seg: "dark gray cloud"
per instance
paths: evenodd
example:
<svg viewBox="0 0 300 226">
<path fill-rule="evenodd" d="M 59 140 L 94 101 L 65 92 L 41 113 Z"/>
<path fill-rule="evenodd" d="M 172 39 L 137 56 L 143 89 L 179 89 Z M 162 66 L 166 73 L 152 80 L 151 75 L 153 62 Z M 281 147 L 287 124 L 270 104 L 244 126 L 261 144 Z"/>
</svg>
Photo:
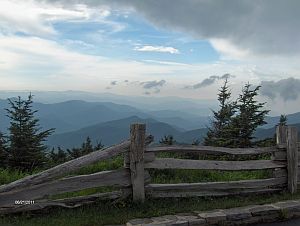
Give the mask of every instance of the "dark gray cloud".
<svg viewBox="0 0 300 226">
<path fill-rule="evenodd" d="M 151 81 L 141 82 L 140 85 L 142 85 L 144 89 L 149 89 L 161 87 L 165 85 L 167 83 L 165 82 L 167 81 L 163 80 L 158 81 L 155 80 Z"/>
<path fill-rule="evenodd" d="M 84 3 L 92 6 L 105 5 L 109 5 L 113 8 L 118 8 L 133 9 L 138 13 L 157 26 L 178 31 L 188 32 L 195 37 L 201 39 L 224 39 L 241 48 L 261 54 L 288 55 L 292 55 L 299 54 L 300 48 L 300 15 L 299 11 L 300 7 L 300 0 L 259 0 L 255 1 L 251 0 L 183 0 L 167 0 L 153 1 L 129 0 L 55 0 L 68 6 L 72 3 Z"/>
<path fill-rule="evenodd" d="M 233 77 L 235 76 L 229 74 L 225 74 L 221 76 L 215 76 L 217 75 L 209 76 L 211 77 L 205 79 L 199 83 L 189 86 L 184 87 L 187 89 L 197 89 L 205 87 L 211 85 L 217 81 L 223 79 L 230 79 L 228 78 Z"/>
<path fill-rule="evenodd" d="M 110 85 L 113 86 L 117 85 L 117 81 L 111 81 Z"/>
<path fill-rule="evenodd" d="M 147 95 L 148 95 L 160 93 L 160 88 L 164 86 L 166 83 L 166 81 L 164 80 L 160 80 L 158 81 L 154 80 L 152 81 L 140 82 L 139 85 L 140 85 L 146 90 L 148 90 L 143 93 Z"/>
<path fill-rule="evenodd" d="M 285 101 L 289 101 L 298 99 L 300 90 L 300 79 L 296 79 L 296 78 L 291 77 L 289 78 L 280 80 L 276 82 L 274 81 L 263 81 L 261 82 L 261 86 L 262 86 L 260 91 L 262 95 L 266 96 L 271 99 L 274 99 L 279 96 L 280 97 Z"/>
</svg>

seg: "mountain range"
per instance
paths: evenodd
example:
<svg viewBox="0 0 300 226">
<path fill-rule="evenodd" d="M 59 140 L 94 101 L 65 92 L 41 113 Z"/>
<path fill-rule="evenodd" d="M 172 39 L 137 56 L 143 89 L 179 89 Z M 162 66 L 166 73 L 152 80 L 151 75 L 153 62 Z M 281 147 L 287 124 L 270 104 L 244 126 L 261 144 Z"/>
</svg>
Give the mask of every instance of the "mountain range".
<svg viewBox="0 0 300 226">
<path fill-rule="evenodd" d="M 106 146 L 109 146 L 118 143 L 123 140 L 128 139 L 130 129 L 130 124 L 135 123 L 142 123 L 146 124 L 147 134 L 150 134 L 154 136 L 154 142 L 158 142 L 164 136 L 168 135 L 172 135 L 178 143 L 184 143 L 191 144 L 197 140 L 202 142 L 207 132 L 208 128 L 202 128 L 193 130 L 185 131 L 179 130 L 169 124 L 152 119 L 151 118 L 143 119 L 136 116 L 130 117 L 98 124 L 92 126 L 86 127 L 76 131 L 66 133 L 58 134 L 52 136 L 48 138 L 47 144 L 52 147 L 71 148 L 80 146 L 83 141 L 89 136 L 95 144 L 98 142 L 100 142 Z M 275 133 L 275 127 L 270 128 L 258 128 L 255 133 L 256 140 L 264 139 L 273 137 Z M 297 127 L 300 132 L 300 123 L 292 125 Z"/>
<path fill-rule="evenodd" d="M 148 132 L 155 136 L 157 142 L 165 135 L 173 135 L 178 142 L 191 143 L 197 139 L 201 141 L 205 135 L 210 122 L 210 115 L 203 115 L 195 110 L 190 110 L 179 108 L 170 108 L 160 109 L 155 109 L 139 108 L 130 105 L 111 102 L 89 102 L 81 100 L 68 100 L 63 102 L 53 103 L 45 103 L 35 102 L 32 107 L 39 112 L 35 114 L 40 120 L 40 126 L 44 129 L 55 128 L 55 134 L 48 138 L 47 145 L 51 146 L 67 148 L 78 146 L 84 141 L 87 136 L 90 136 L 94 142 L 99 141 L 106 145 L 111 145 L 129 137 L 129 128 L 130 124 L 135 122 L 146 123 Z M 268 123 L 256 131 L 256 136 L 262 139 L 268 137 L 272 137 L 275 132 L 274 126 L 279 122 L 279 116 L 265 118 Z M 7 100 L 0 99 L 0 130 L 6 132 L 9 125 L 9 120 L 6 116 L 5 108 L 9 107 Z M 287 116 L 289 124 L 294 124 L 299 127 L 300 121 L 300 112 L 288 115 Z"/>
</svg>

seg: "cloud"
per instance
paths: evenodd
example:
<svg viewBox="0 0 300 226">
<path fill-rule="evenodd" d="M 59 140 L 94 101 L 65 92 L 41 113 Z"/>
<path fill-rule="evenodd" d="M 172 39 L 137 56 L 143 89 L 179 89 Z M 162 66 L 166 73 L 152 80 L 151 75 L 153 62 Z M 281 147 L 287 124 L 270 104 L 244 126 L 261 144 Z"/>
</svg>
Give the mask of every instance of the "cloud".
<svg viewBox="0 0 300 226">
<path fill-rule="evenodd" d="M 229 74 L 225 74 L 221 76 L 214 76 L 216 75 L 210 76 L 211 77 L 205 79 L 199 83 L 195 84 L 191 86 L 187 86 L 184 88 L 189 89 L 197 89 L 205 87 L 211 85 L 217 81 L 223 79 L 230 79 L 228 78 L 233 77 L 235 76 Z"/>
<path fill-rule="evenodd" d="M 117 85 L 117 81 L 112 81 L 111 80 L 110 85 L 113 86 Z"/>
<path fill-rule="evenodd" d="M 271 99 L 275 99 L 278 95 L 280 97 L 285 101 L 290 101 L 298 99 L 299 95 L 300 87 L 300 79 L 296 79 L 296 78 L 291 77 L 289 78 L 280 80 L 276 82 L 274 81 L 262 81 L 261 84 L 261 91 L 260 91 L 262 95 L 266 96 Z"/>
<path fill-rule="evenodd" d="M 163 80 L 158 81 L 154 80 L 152 81 L 143 82 L 139 83 L 143 86 L 144 89 L 148 89 L 160 87 L 164 86 L 167 83 L 165 82 L 167 81 Z"/>
<path fill-rule="evenodd" d="M 148 45 L 140 47 L 138 46 L 133 49 L 137 51 L 148 52 L 159 52 L 163 53 L 178 54 L 180 53 L 179 50 L 173 47 L 161 46 L 153 46 Z"/>
<path fill-rule="evenodd" d="M 143 16 L 153 24 L 164 29 L 171 29 L 175 31 L 186 32 L 200 39 L 211 40 L 214 47 L 218 50 L 228 52 L 233 51 L 232 54 L 251 53 L 261 55 L 299 55 L 300 49 L 300 28 L 300 16 L 299 11 L 300 5 L 300 1 L 296 0 L 282 1 L 283 0 L 264 1 L 242 0 L 215 0 L 217 1 L 205 0 L 198 1 L 192 0 L 162 0 L 158 5 L 156 1 L 124 0 L 81 0 L 80 2 L 88 4 L 92 6 L 109 5 L 113 8 L 122 8 L 128 10 L 132 9 Z M 69 5 L 80 1 L 56 0 Z M 234 47 L 234 50 L 230 50 L 228 46 Z"/>
<path fill-rule="evenodd" d="M 144 92 L 145 95 L 148 95 L 160 93 L 160 88 L 164 86 L 167 83 L 165 82 L 167 81 L 163 80 L 158 81 L 154 80 L 152 81 L 140 82 L 139 85 L 142 85 L 143 88 L 147 90 L 147 91 Z"/>
<path fill-rule="evenodd" d="M 61 4 L 61 1 L 52 1 L 54 2 L 27 0 L 22 1 L 12 0 L 2 0 L 0 10 L 0 33 L 7 34 L 12 34 L 19 32 L 29 35 L 44 36 L 55 35 L 59 33 L 54 28 L 53 24 L 58 21 L 70 22 L 85 21 L 94 21 L 101 24 L 108 25 L 113 30 L 118 30 L 122 29 L 121 24 L 108 20 L 107 18 L 110 14 L 109 8 L 104 6 L 96 9 L 84 4 L 79 4 L 80 2 L 75 3 L 67 7 Z"/>
</svg>

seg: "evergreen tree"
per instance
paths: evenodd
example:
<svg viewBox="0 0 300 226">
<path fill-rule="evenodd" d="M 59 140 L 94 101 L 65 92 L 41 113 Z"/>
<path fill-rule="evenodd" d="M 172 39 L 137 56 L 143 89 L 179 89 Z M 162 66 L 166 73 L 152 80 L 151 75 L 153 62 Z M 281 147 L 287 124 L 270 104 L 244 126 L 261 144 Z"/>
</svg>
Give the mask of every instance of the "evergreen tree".
<svg viewBox="0 0 300 226">
<path fill-rule="evenodd" d="M 287 119 L 286 115 L 282 114 L 281 115 L 279 120 L 279 124 L 277 125 L 280 125 L 285 126 L 287 123 Z"/>
<path fill-rule="evenodd" d="M 53 147 L 52 151 L 49 154 L 50 162 L 56 164 L 60 164 L 66 162 L 68 159 L 67 153 L 59 147 L 58 146 L 58 150 L 56 152 Z"/>
<path fill-rule="evenodd" d="M 228 138 L 230 138 L 231 133 L 230 135 L 229 127 L 232 118 L 235 113 L 235 105 L 236 103 L 231 101 L 231 92 L 228 85 L 228 80 L 226 79 L 224 83 L 224 84 L 219 91 L 218 97 L 219 105 L 219 110 L 217 111 L 213 111 L 213 120 L 205 138 L 204 143 L 205 145 L 216 146 L 227 146 L 228 144 Z"/>
<path fill-rule="evenodd" d="M 7 142 L 3 134 L 0 131 L 0 168 L 5 168 L 7 167 L 8 159 L 7 146 Z"/>
<path fill-rule="evenodd" d="M 81 149 L 82 155 L 85 155 L 90 153 L 94 151 L 94 148 L 91 141 L 90 137 L 88 136 L 86 139 L 86 141 L 82 143 Z"/>
<path fill-rule="evenodd" d="M 254 138 L 253 135 L 257 127 L 266 124 L 265 120 L 265 116 L 269 113 L 269 110 L 263 110 L 265 103 L 261 103 L 256 100 L 255 99 L 261 86 L 258 86 L 251 90 L 251 84 L 247 83 L 244 87 L 241 94 L 239 96 L 237 103 L 238 114 L 233 118 L 230 131 L 233 142 L 232 145 L 235 147 L 251 147 L 251 140 Z"/>
<path fill-rule="evenodd" d="M 47 148 L 43 143 L 49 135 L 51 135 L 54 129 L 44 130 L 46 131 L 40 131 L 39 123 L 39 119 L 35 118 L 35 113 L 38 111 L 32 110 L 33 97 L 30 93 L 27 100 L 22 100 L 20 96 L 15 100 L 8 99 L 10 105 L 10 109 L 6 109 L 7 115 L 10 119 L 10 123 L 9 132 L 10 130 L 9 140 L 10 146 L 8 150 L 9 156 L 9 165 L 10 167 L 24 171 L 29 171 L 31 172 L 35 169 L 44 165 L 45 161 L 45 151 Z"/>
<path fill-rule="evenodd" d="M 161 143 L 159 144 L 168 145 L 172 145 L 176 143 L 176 139 L 175 141 L 172 135 L 165 136 L 167 135 L 165 135 L 159 142 Z"/>
<path fill-rule="evenodd" d="M 94 151 L 100 150 L 105 146 L 100 142 L 99 142 L 94 146 L 93 147 L 92 142 L 90 138 L 91 137 L 87 137 L 85 141 L 82 143 L 81 148 L 77 148 L 67 149 L 67 153 L 68 153 L 71 159 L 74 159 L 85 155 L 90 153 Z"/>
</svg>

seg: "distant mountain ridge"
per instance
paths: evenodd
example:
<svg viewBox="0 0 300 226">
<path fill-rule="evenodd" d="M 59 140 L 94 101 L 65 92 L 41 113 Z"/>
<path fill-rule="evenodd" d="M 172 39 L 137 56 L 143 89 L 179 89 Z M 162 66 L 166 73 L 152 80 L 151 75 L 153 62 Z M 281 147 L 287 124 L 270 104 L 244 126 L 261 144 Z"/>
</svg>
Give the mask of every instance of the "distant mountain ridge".
<svg viewBox="0 0 300 226">
<path fill-rule="evenodd" d="M 80 100 L 72 100 L 63 102 L 50 104 L 39 103 L 37 102 L 33 103 L 33 108 L 38 111 L 36 115 L 40 120 L 41 127 L 45 128 L 56 128 L 56 133 L 61 133 L 73 131 L 99 123 L 120 119 L 132 116 L 137 116 L 141 118 L 152 118 L 172 125 L 180 130 L 188 130 L 207 125 L 208 117 L 200 116 L 175 110 L 164 110 L 150 111 L 148 112 L 128 105 L 112 103 L 113 102 L 88 102 Z M 0 130 L 5 132 L 9 124 L 9 120 L 6 116 L 6 113 L 4 109 L 9 107 L 7 100 L 0 100 Z"/>
<path fill-rule="evenodd" d="M 149 127 L 149 131 L 158 139 L 165 135 L 172 134 L 176 140 L 180 142 L 191 143 L 196 139 L 202 140 L 206 133 L 210 120 L 209 116 L 198 116 L 195 111 L 186 111 L 170 109 L 154 110 L 143 110 L 129 105 L 110 102 L 89 102 L 81 100 L 70 100 L 64 102 L 48 104 L 35 102 L 33 105 L 34 110 L 38 110 L 36 115 L 40 120 L 40 125 L 43 129 L 56 128 L 55 134 L 48 141 L 48 145 L 72 147 L 80 145 L 86 136 L 90 136 L 96 140 L 102 140 L 106 145 L 110 145 L 128 137 L 130 123 L 137 122 L 146 123 Z M 262 139 L 267 137 L 271 137 L 275 132 L 274 126 L 279 122 L 279 116 L 274 117 L 267 117 L 266 121 L 270 123 L 260 128 L 256 131 L 257 136 Z M 0 131 L 5 132 L 9 125 L 9 120 L 6 116 L 5 108 L 8 108 L 8 100 L 0 100 Z M 287 115 L 288 123 L 297 125 L 300 124 L 300 112 Z"/>
<path fill-rule="evenodd" d="M 187 131 L 181 131 L 170 125 L 166 123 L 160 122 L 151 118 L 143 119 L 136 116 L 132 116 L 127 118 L 101 123 L 72 132 L 54 135 L 49 138 L 47 144 L 52 147 L 72 148 L 73 147 L 80 146 L 83 141 L 84 141 L 88 135 L 94 142 L 101 141 L 104 145 L 109 146 L 120 142 L 120 141 L 128 139 L 130 134 L 129 133 L 130 124 L 135 123 L 146 123 L 147 133 L 153 135 L 157 144 L 161 138 L 166 135 L 172 135 L 177 142 L 190 144 L 196 140 L 202 142 L 207 132 L 208 128 L 203 128 Z M 267 129 L 260 128 L 256 130 L 255 136 L 258 140 L 273 137 L 275 133 L 275 127 Z M 298 129 L 300 132 L 300 123 L 295 125 Z"/>
</svg>

